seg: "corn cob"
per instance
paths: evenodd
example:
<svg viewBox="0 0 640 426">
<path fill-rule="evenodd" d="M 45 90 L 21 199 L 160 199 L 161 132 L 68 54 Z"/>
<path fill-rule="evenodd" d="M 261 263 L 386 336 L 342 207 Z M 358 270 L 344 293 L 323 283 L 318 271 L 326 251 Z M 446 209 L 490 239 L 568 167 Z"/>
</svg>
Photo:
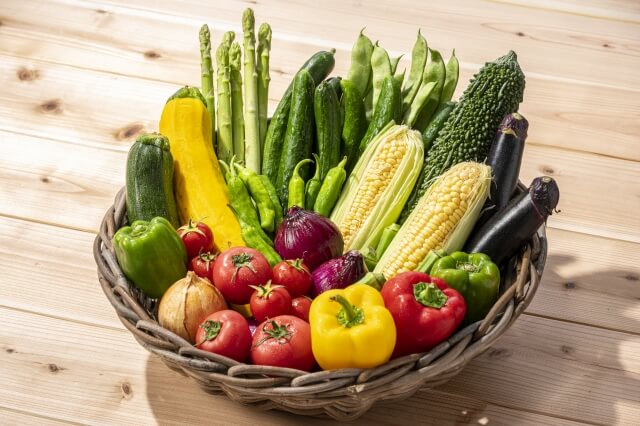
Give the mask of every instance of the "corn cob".
<svg viewBox="0 0 640 426">
<path fill-rule="evenodd" d="M 338 226 L 343 235 L 345 250 L 361 250 L 367 247 L 375 248 L 384 229 L 396 221 L 417 179 L 423 159 L 423 146 L 419 133 L 406 126 L 390 124 L 377 135 L 367 147 L 358 161 L 343 190 L 330 219 Z"/>
<path fill-rule="evenodd" d="M 440 176 L 430 187 L 409 216 L 376 266 L 374 272 L 381 273 L 388 279 L 402 272 L 414 270 L 423 262 L 430 250 L 443 249 L 447 252 L 461 250 L 479 215 L 489 192 L 491 177 L 491 168 L 483 164 L 472 162 L 464 162 L 456 165 Z"/>
</svg>

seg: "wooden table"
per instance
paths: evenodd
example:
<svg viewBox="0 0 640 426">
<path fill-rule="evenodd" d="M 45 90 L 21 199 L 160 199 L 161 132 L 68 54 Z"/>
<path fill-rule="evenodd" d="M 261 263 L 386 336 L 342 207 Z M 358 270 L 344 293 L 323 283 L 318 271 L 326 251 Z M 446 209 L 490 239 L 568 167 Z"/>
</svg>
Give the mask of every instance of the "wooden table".
<svg viewBox="0 0 640 426">
<path fill-rule="evenodd" d="M 326 422 L 275 412 L 264 413 L 203 392 L 193 382 L 173 372 L 139 346 L 119 322 L 98 285 L 91 246 L 99 221 L 123 182 L 126 152 L 138 133 L 157 129 L 160 111 L 167 97 L 183 84 L 199 84 L 198 27 L 206 21 L 212 28 L 216 46 L 223 30 L 240 30 L 241 11 L 250 4 L 259 22 L 268 21 L 273 28 L 271 109 L 304 59 L 319 49 L 337 48 L 335 74 L 345 75 L 350 49 L 361 27 L 395 56 L 410 51 L 418 28 L 447 57 L 454 46 L 462 64 L 458 96 L 471 76 L 484 63 L 515 49 L 528 80 L 522 111 L 531 124 L 522 173 L 524 183 L 543 173 L 556 178 L 561 189 L 560 213 L 549 219 L 549 258 L 540 290 L 529 309 L 494 347 L 467 367 L 459 376 L 436 391 L 423 391 L 403 403 L 373 408 L 358 424 L 640 424 L 640 72 L 640 3 L 634 0 L 547 0 L 404 2 L 337 0 L 317 1 L 221 2 L 126 0 L 3 0 L 0 9 L 0 424 L 280 424 L 322 424 Z"/>
</svg>

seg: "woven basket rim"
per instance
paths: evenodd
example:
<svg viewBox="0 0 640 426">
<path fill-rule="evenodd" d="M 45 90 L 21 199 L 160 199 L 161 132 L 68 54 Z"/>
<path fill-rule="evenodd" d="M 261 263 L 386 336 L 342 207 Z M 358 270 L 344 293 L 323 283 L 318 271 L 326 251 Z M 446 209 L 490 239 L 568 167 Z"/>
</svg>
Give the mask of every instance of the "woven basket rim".
<svg viewBox="0 0 640 426">
<path fill-rule="evenodd" d="M 511 283 L 484 319 L 459 330 L 447 340 L 425 353 L 407 355 L 372 369 L 348 369 L 308 372 L 293 369 L 246 364 L 198 349 L 182 338 L 160 326 L 153 314 L 157 302 L 146 297 L 125 278 L 114 255 L 111 240 L 114 233 L 126 222 L 125 187 L 117 193 L 113 204 L 106 212 L 93 245 L 94 258 L 98 267 L 98 279 L 107 298 L 115 309 L 119 319 L 145 349 L 158 356 L 171 368 L 194 379 L 205 391 L 218 394 L 223 392 L 233 400 L 265 409 L 278 409 L 298 414 L 317 416 L 327 415 L 337 420 L 352 420 L 362 415 L 377 401 L 406 399 L 422 387 L 433 387 L 444 383 L 454 376 L 471 360 L 486 350 L 504 333 L 531 302 L 539 284 L 546 260 L 547 251 L 546 232 L 543 224 L 518 259 L 518 271 L 509 279 Z"/>
</svg>

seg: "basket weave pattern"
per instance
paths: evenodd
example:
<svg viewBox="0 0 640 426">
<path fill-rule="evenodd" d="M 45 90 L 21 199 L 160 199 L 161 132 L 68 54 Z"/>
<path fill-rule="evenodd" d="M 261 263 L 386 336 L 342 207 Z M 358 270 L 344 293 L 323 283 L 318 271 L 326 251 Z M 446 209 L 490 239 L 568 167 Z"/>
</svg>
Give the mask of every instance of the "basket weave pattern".
<svg viewBox="0 0 640 426">
<path fill-rule="evenodd" d="M 517 269 L 506 278 L 506 289 L 484 320 L 463 328 L 429 352 L 404 356 L 372 369 L 344 369 L 309 373 L 293 369 L 243 364 L 219 355 L 199 350 L 185 340 L 160 326 L 156 316 L 157 301 L 147 298 L 124 277 L 115 257 L 111 241 L 115 232 L 126 223 L 124 187 L 116 196 L 114 205 L 106 212 L 93 247 L 101 287 L 115 309 L 120 320 L 142 346 L 150 352 L 157 355 L 171 368 L 194 379 L 205 391 L 215 394 L 224 393 L 236 401 L 265 409 L 278 409 L 298 414 L 317 416 L 326 415 L 338 420 L 351 420 L 363 415 L 376 401 L 390 401 L 408 398 L 421 388 L 431 388 L 441 385 L 460 372 L 467 363 L 490 347 L 511 325 L 530 303 L 537 289 L 544 266 L 547 250 L 544 226 L 539 230 L 518 260 Z"/>
</svg>

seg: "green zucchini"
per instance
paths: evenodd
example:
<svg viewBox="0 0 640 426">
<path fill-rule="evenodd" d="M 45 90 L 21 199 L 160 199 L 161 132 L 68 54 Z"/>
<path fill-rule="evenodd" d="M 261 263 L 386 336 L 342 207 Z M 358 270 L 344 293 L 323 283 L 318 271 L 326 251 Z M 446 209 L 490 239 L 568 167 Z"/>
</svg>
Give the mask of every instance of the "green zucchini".
<svg viewBox="0 0 640 426">
<path fill-rule="evenodd" d="M 170 151 L 168 138 L 158 133 L 140 135 L 131 147 L 128 154 L 126 172 L 126 204 L 129 223 L 139 220 L 149 221 L 155 217 L 164 217 L 177 229 L 179 223 L 173 187 L 173 176 L 174 172 L 173 159 Z"/>
<path fill-rule="evenodd" d="M 291 105 L 293 86 L 293 81 L 286 90 L 271 119 L 268 127 L 263 150 L 262 174 L 266 175 L 273 184 L 277 186 L 277 179 L 281 156 L 288 120 L 289 112 Z M 320 51 L 316 53 L 304 63 L 300 70 L 307 70 L 310 74 L 313 80 L 316 85 L 326 78 L 327 75 L 332 71 L 335 64 L 334 54 L 336 50 L 332 49 L 331 51 Z"/>
<path fill-rule="evenodd" d="M 314 108 L 317 140 L 317 151 L 319 155 L 319 177 L 320 181 L 324 181 L 328 171 L 337 165 L 340 160 L 341 122 L 339 101 L 335 91 L 330 82 L 322 82 L 316 87 L 314 95 Z"/>
<path fill-rule="evenodd" d="M 314 115 L 314 80 L 308 71 L 302 70 L 294 77 L 291 106 L 281 154 L 281 159 L 277 177 L 276 190 L 283 206 L 288 206 L 288 185 L 295 167 L 300 161 L 311 157 L 315 130 Z"/>
</svg>

